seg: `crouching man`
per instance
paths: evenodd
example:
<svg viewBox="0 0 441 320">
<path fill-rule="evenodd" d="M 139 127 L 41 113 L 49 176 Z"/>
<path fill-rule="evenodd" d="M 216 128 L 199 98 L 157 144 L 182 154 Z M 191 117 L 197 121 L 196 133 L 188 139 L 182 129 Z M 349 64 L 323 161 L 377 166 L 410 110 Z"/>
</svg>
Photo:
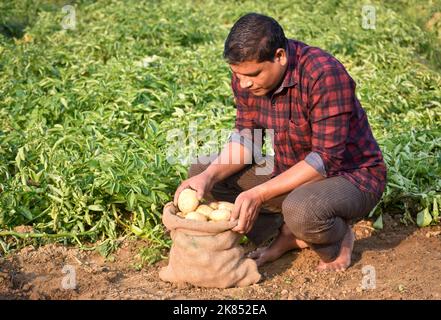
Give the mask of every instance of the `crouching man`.
<svg viewBox="0 0 441 320">
<path fill-rule="evenodd" d="M 354 241 L 354 235 L 348 223 L 350 220 L 363 218 L 373 209 L 380 199 L 386 184 L 386 169 L 380 149 L 371 131 L 366 114 L 356 96 L 355 83 L 341 63 L 329 53 L 296 40 L 287 39 L 281 26 L 272 18 L 258 14 L 252 13 L 240 18 L 233 26 L 225 42 L 224 57 L 232 70 L 232 86 L 237 112 L 234 133 L 220 154 L 192 165 L 189 171 L 189 178 L 176 190 L 175 201 L 184 188 L 190 187 L 198 192 L 198 196 L 233 202 L 235 206 L 231 219 L 238 219 L 238 225 L 232 230 L 245 234 L 258 245 L 272 236 L 278 235 L 269 246 L 257 249 L 249 255 L 260 265 L 275 260 L 289 250 L 309 247 L 317 253 L 321 261 L 317 270 L 345 270 L 350 264 Z M 255 149 L 261 146 L 262 135 L 257 135 L 255 129 L 273 132 L 274 158 L 266 157 L 266 161 L 255 160 Z"/>
</svg>

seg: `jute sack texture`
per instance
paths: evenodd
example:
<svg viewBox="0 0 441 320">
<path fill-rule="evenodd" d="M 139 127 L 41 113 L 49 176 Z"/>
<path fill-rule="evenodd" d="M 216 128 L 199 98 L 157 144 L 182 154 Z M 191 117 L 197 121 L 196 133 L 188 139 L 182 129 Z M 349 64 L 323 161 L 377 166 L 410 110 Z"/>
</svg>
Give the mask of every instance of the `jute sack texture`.
<svg viewBox="0 0 441 320">
<path fill-rule="evenodd" d="M 204 222 L 184 219 L 176 215 L 177 209 L 171 201 L 164 207 L 162 221 L 171 234 L 172 244 L 169 256 L 168 266 L 162 268 L 159 274 L 161 280 L 174 283 L 188 283 L 200 287 L 221 288 L 249 286 L 258 282 L 261 278 L 254 260 L 244 256 L 244 250 L 239 243 L 242 235 L 230 230 L 238 224 L 232 221 Z"/>
</svg>

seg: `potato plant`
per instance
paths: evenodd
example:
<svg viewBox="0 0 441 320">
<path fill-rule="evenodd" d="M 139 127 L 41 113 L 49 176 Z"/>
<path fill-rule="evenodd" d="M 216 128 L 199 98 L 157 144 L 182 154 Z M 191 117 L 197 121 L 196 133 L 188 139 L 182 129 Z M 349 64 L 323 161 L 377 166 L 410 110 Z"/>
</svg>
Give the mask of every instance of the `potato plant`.
<svg viewBox="0 0 441 320">
<path fill-rule="evenodd" d="M 223 42 L 234 21 L 248 11 L 263 12 L 278 19 L 288 36 L 325 49 L 341 60 L 357 83 L 357 94 L 369 117 L 373 131 L 383 151 L 389 170 L 387 189 L 381 202 L 371 214 L 377 219 L 376 227 L 381 227 L 381 212 L 402 213 L 404 223 L 415 222 L 422 226 L 438 223 L 441 198 L 441 86 L 438 22 L 430 20 L 430 28 L 424 24 L 441 9 L 440 1 L 405 0 L 394 2 L 370 1 L 376 9 L 375 29 L 362 29 L 362 0 L 316 1 L 243 1 L 239 7 L 236 1 L 137 1 L 83 0 L 72 3 L 76 11 L 76 29 L 62 29 L 64 1 L 0 1 L 0 249 L 5 252 L 19 245 L 57 241 L 85 246 L 86 242 L 98 243 L 103 252 L 111 250 L 122 237 L 135 235 L 149 240 L 151 246 L 145 252 L 149 263 L 160 257 L 159 251 L 171 244 L 161 224 L 162 206 L 169 201 L 180 182 L 187 177 L 187 163 L 167 162 L 167 133 L 178 127 L 188 132 L 191 124 L 197 125 L 199 130 L 227 130 L 233 128 L 235 112 L 229 86 L 230 76 L 228 67 L 222 59 Z M 204 150 L 204 140 L 192 145 L 190 134 L 183 137 L 179 155 Z M 21 226 L 31 226 L 32 232 L 19 231 Z M 423 15 L 414 17 L 417 8 Z"/>
</svg>

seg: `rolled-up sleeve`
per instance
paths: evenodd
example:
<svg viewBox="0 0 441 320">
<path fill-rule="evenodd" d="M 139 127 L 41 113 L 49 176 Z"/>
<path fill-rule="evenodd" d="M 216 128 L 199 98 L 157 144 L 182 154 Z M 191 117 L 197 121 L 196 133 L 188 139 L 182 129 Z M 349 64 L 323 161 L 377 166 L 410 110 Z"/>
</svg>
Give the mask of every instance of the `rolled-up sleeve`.
<svg viewBox="0 0 441 320">
<path fill-rule="evenodd" d="M 304 158 L 305 162 L 309 164 L 311 166 L 323 176 L 325 177 L 327 176 L 326 171 L 323 160 L 319 154 L 315 152 L 311 152 Z"/>
<path fill-rule="evenodd" d="M 356 96 L 355 95 L 355 83 L 343 68 L 333 67 L 324 70 L 315 82 L 312 88 L 311 124 L 312 130 L 312 152 L 317 153 L 323 162 L 327 176 L 332 176 L 336 173 L 341 170 L 345 155 L 347 140 L 349 133 L 351 115 L 355 107 Z"/>
</svg>

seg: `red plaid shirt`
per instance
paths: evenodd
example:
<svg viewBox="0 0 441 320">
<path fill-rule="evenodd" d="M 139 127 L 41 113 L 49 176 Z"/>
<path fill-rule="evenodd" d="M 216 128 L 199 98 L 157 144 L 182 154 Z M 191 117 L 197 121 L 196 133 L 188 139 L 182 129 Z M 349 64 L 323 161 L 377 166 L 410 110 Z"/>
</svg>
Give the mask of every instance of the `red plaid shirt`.
<svg viewBox="0 0 441 320">
<path fill-rule="evenodd" d="M 363 191 L 371 192 L 380 197 L 385 188 L 386 178 L 386 168 L 381 151 L 371 131 L 366 114 L 355 94 L 356 84 L 339 61 L 328 53 L 318 48 L 311 47 L 299 41 L 289 40 L 287 49 L 288 57 L 288 67 L 281 86 L 271 94 L 263 97 L 254 96 L 249 90 L 240 87 L 238 78 L 233 74 L 232 85 L 237 111 L 235 129 L 274 129 L 274 167 L 273 176 L 280 174 L 302 160 L 311 152 L 317 153 L 323 161 L 327 177 L 342 175 Z"/>
</svg>

